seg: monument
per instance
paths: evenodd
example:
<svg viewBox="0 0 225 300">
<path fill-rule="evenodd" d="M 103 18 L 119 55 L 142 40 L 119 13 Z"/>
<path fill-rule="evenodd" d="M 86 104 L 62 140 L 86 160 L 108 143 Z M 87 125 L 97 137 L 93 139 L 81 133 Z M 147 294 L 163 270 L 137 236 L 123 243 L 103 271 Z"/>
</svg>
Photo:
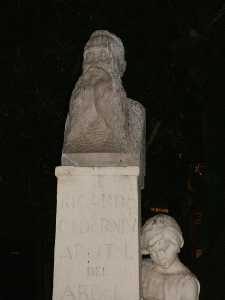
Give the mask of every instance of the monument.
<svg viewBox="0 0 225 300">
<path fill-rule="evenodd" d="M 140 191 L 144 184 L 145 110 L 141 104 L 128 98 L 122 84 L 121 78 L 126 68 L 123 45 L 120 39 L 108 31 L 98 30 L 93 33 L 85 46 L 82 70 L 82 74 L 78 80 L 72 93 L 69 111 L 66 122 L 62 155 L 62 166 L 56 168 L 56 175 L 58 179 L 57 190 L 57 206 L 53 296 L 53 300 L 138 300 L 140 296 L 140 259 L 139 255 Z"/>
<path fill-rule="evenodd" d="M 183 245 L 183 239 L 181 230 L 179 226 L 173 218 L 167 215 L 159 214 L 147 220 L 143 227 L 141 241 L 142 254 L 150 254 L 151 259 L 143 260 L 142 267 L 142 296 L 144 300 L 199 300 L 200 285 L 197 279 L 186 266 L 182 264 L 178 257 L 178 254 Z"/>
</svg>

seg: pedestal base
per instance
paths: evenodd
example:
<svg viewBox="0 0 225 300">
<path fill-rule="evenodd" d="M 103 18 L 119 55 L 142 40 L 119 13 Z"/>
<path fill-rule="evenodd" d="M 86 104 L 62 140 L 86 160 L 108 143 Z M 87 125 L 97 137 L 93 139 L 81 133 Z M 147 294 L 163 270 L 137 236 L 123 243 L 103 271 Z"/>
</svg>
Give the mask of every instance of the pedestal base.
<svg viewBox="0 0 225 300">
<path fill-rule="evenodd" d="M 139 192 L 138 183 L 139 167 L 58 167 L 55 174 L 58 178 L 56 231 L 53 300 L 139 300 L 139 287 L 140 283 L 139 264 Z"/>
</svg>

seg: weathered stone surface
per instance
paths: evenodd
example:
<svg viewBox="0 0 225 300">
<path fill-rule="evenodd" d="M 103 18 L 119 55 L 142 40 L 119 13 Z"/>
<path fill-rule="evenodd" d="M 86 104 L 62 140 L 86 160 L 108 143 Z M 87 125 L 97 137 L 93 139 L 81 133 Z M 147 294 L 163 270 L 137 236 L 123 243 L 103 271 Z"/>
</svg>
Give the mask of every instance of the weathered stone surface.
<svg viewBox="0 0 225 300">
<path fill-rule="evenodd" d="M 178 253 L 183 245 L 183 239 L 181 230 L 179 226 L 173 218 L 167 215 L 159 214 L 147 220 L 143 227 L 141 243 L 142 253 L 145 254 L 150 254 L 151 260 L 144 260 L 142 264 L 142 291 L 144 300 L 198 300 L 199 298 L 200 286 L 198 281 L 194 274 L 185 266 L 181 262 L 178 257 Z"/>
<path fill-rule="evenodd" d="M 139 300 L 140 286 L 140 279 L 139 242 L 138 238 L 139 232 L 139 200 L 138 183 L 139 167 L 134 167 L 58 167 L 55 172 L 58 178 L 57 205 L 54 277 L 53 292 L 53 300 Z"/>
<path fill-rule="evenodd" d="M 137 102 L 127 98 L 121 79 L 126 67 L 126 62 L 124 56 L 124 48 L 120 39 L 107 31 L 99 31 L 94 32 L 85 46 L 83 64 L 83 72 L 76 84 L 70 100 L 70 107 L 66 122 L 62 158 L 62 165 L 78 165 L 82 166 L 82 160 L 76 161 L 73 153 L 106 153 L 123 154 L 124 159 L 128 153 L 128 157 L 132 156 L 133 164 L 143 167 L 144 158 L 145 138 L 145 111 L 142 105 Z M 98 166 L 101 162 L 96 155 L 96 160 L 91 162 L 91 165 Z"/>
</svg>

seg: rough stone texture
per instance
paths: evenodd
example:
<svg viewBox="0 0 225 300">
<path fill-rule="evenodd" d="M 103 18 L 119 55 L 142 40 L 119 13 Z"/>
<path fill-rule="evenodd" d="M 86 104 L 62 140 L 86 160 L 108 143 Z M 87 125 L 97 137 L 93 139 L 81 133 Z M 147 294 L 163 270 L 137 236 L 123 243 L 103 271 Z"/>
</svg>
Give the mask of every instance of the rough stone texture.
<svg viewBox="0 0 225 300">
<path fill-rule="evenodd" d="M 139 243 L 138 239 L 139 227 L 139 202 L 138 183 L 139 167 L 58 167 L 55 174 L 58 178 L 55 256 L 53 293 L 53 300 L 140 300 L 140 279 Z"/>
<path fill-rule="evenodd" d="M 194 274 L 192 274 L 190 270 L 181 263 L 178 257 L 178 253 L 183 244 L 183 240 L 182 233 L 179 226 L 173 218 L 167 215 L 159 214 L 147 220 L 143 227 L 141 246 L 143 254 L 150 254 L 151 260 L 143 260 L 142 267 L 142 292 L 144 300 L 198 300 L 199 298 L 200 286 L 198 281 Z"/>
<path fill-rule="evenodd" d="M 131 156 L 134 164 L 144 169 L 145 129 L 145 110 L 141 104 L 137 102 L 127 98 L 121 79 L 126 67 L 126 62 L 124 56 L 124 48 L 120 39 L 107 31 L 95 31 L 91 36 L 85 47 L 83 63 L 83 72 L 76 84 L 70 100 L 70 107 L 66 122 L 62 158 L 62 165 L 78 165 L 82 166 L 82 160 L 76 161 L 74 153 L 96 153 L 123 154 L 125 164 L 125 154 L 128 154 L 129 160 Z M 101 159 L 96 154 L 96 161 L 91 160 L 91 165 L 96 166 L 101 165 Z"/>
</svg>

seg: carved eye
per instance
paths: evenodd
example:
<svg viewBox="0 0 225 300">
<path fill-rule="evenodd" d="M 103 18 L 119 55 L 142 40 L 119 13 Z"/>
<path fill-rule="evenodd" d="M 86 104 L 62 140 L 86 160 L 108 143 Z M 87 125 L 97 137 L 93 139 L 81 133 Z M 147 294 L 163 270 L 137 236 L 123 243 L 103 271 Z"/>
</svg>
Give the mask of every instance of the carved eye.
<svg viewBox="0 0 225 300">
<path fill-rule="evenodd" d="M 86 52 L 85 55 L 85 61 L 88 62 L 92 61 L 94 57 L 93 52 Z"/>
</svg>

